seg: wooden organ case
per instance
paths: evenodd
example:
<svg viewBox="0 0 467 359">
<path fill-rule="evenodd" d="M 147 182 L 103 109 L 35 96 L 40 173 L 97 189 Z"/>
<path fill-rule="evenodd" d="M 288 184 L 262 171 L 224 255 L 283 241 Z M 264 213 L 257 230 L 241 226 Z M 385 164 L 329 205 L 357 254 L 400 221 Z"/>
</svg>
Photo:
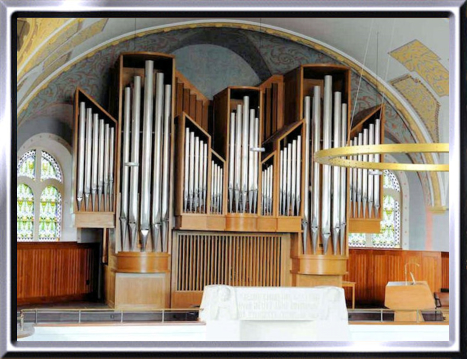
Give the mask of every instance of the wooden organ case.
<svg viewBox="0 0 467 359">
<path fill-rule="evenodd" d="M 175 57 L 167 54 L 136 52 L 121 54 L 113 70 L 109 114 L 98 109 L 115 128 L 114 142 L 109 141 L 109 151 L 113 152 L 113 206 L 105 211 L 92 213 L 87 222 L 80 219 L 80 227 L 103 228 L 108 259 L 104 266 L 106 303 L 118 309 L 188 308 L 200 304 L 204 285 L 223 284 L 238 286 L 292 286 L 341 285 L 348 258 L 347 236 L 350 229 L 377 222 L 380 211 L 372 219 L 350 217 L 350 193 L 346 189 L 350 180 L 350 170 L 339 170 L 340 206 L 333 208 L 336 189 L 329 188 L 334 172 L 314 169 L 313 152 L 326 146 L 347 146 L 351 139 L 384 112 L 382 107 L 361 114 L 354 127 L 350 121 L 350 68 L 333 65 L 303 65 L 285 75 L 275 75 L 256 87 L 228 87 L 209 100 L 175 68 Z M 75 143 L 80 143 L 80 102 L 93 100 L 78 89 L 75 107 Z M 334 137 L 328 133 L 337 126 L 323 126 L 325 113 L 331 116 L 337 112 L 343 130 Z M 313 204 L 321 214 L 323 205 L 328 207 L 328 223 L 313 221 Z M 82 169 L 75 148 L 75 179 Z M 331 214 L 341 214 L 338 233 Z M 335 105 L 334 96 L 339 96 L 337 110 L 328 107 Z M 332 225 L 328 238 L 321 233 Z M 321 108 L 315 116 L 311 112 L 315 106 Z M 318 132 L 314 121 L 320 121 Z M 76 205 L 74 214 L 81 214 Z M 314 176 L 319 180 L 315 188 Z"/>
</svg>

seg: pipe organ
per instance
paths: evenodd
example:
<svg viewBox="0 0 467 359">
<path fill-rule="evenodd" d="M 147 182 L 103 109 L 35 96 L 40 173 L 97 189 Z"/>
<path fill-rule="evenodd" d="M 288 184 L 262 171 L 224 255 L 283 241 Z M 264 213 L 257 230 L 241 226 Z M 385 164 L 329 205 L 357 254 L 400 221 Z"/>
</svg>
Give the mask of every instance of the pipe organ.
<svg viewBox="0 0 467 359">
<path fill-rule="evenodd" d="M 109 114 L 78 88 L 75 100 L 75 225 L 84 228 L 106 228 L 105 236 L 109 241 L 109 259 L 105 269 L 107 303 L 117 308 L 134 307 L 145 308 L 198 306 L 204 284 L 275 285 L 292 286 L 341 285 L 348 256 L 347 237 L 349 231 L 380 219 L 381 183 L 377 174 L 315 163 L 312 158 L 318 150 L 351 145 L 381 143 L 384 127 L 383 106 L 350 119 L 350 71 L 347 67 L 332 65 L 304 65 L 284 75 L 275 75 L 257 87 L 230 86 L 209 100 L 175 69 L 175 58 L 170 55 L 151 53 L 125 53 L 120 55 L 113 73 Z M 369 156 L 368 161 L 379 161 L 378 156 Z"/>
</svg>

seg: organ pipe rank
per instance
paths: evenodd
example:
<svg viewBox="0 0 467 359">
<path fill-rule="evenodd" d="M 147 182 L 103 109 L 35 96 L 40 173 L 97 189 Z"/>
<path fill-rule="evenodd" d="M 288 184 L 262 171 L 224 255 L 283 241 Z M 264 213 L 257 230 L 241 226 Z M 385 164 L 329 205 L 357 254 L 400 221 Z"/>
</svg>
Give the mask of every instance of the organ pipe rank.
<svg viewBox="0 0 467 359">
<path fill-rule="evenodd" d="M 350 183 L 351 217 L 356 218 L 374 218 L 378 216 L 380 205 L 380 176 L 365 169 L 350 168 Z M 374 122 L 369 124 L 368 128 L 364 128 L 362 132 L 358 133 L 350 142 L 350 146 L 365 145 L 380 145 L 381 120 L 378 117 Z M 380 154 L 362 155 L 351 156 L 352 160 L 375 162 L 380 162 Z"/>
<path fill-rule="evenodd" d="M 131 87 L 126 87 L 124 93 L 123 147 L 122 148 L 122 172 L 120 220 L 122 251 L 135 251 L 139 245 L 140 251 L 147 251 L 149 240 L 151 251 L 163 252 L 167 251 L 169 231 L 169 213 L 170 145 L 172 88 L 170 84 L 164 84 L 164 74 L 154 70 L 154 62 L 148 59 L 145 63 L 144 80 L 144 85 L 142 89 L 140 76 L 134 76 Z M 141 112 L 141 94 L 143 90 L 143 109 Z M 140 133 L 141 123 L 140 123 L 142 111 L 142 133 Z M 140 150 L 140 140 L 142 140 L 142 147 Z"/>
<path fill-rule="evenodd" d="M 258 195 L 258 181 L 259 177 L 258 172 L 259 159 L 257 149 L 259 145 L 259 120 L 257 110 L 249 108 L 249 96 L 243 96 L 243 105 L 239 104 L 236 109 L 230 115 L 229 159 L 228 178 L 228 209 L 230 213 L 257 213 Z"/>
<path fill-rule="evenodd" d="M 185 213 L 206 213 L 207 176 L 207 172 L 208 151 L 207 144 L 196 135 L 187 127 L 185 130 L 185 152 L 184 187 L 183 191 L 184 195 L 183 207 Z"/>
<path fill-rule="evenodd" d="M 317 253 L 320 233 L 324 255 L 328 252 L 330 238 L 332 244 L 333 254 L 345 255 L 346 207 L 347 196 L 346 191 L 346 170 L 336 166 L 321 165 L 315 162 L 311 162 L 315 152 L 320 150 L 345 146 L 347 139 L 347 104 L 342 103 L 341 92 L 332 92 L 332 76 L 324 76 L 324 89 L 323 108 L 321 112 L 321 87 L 316 85 L 313 89 L 313 101 L 309 95 L 304 98 L 304 116 L 306 124 L 305 141 L 305 156 L 304 177 L 306 182 L 303 186 L 304 196 L 304 212 L 302 224 L 302 239 L 304 252 L 306 253 L 308 237 L 308 226 L 311 232 L 311 249 L 313 254 Z M 283 158 L 290 158 L 287 152 Z"/>
<path fill-rule="evenodd" d="M 115 127 L 103 122 L 105 121 L 99 118 L 99 114 L 93 113 L 93 108 L 87 108 L 85 102 L 80 102 L 79 109 L 78 155 L 77 188 L 77 194 L 76 198 L 79 211 L 86 211 L 101 212 L 114 210 L 113 196 L 114 176 Z"/>
</svg>

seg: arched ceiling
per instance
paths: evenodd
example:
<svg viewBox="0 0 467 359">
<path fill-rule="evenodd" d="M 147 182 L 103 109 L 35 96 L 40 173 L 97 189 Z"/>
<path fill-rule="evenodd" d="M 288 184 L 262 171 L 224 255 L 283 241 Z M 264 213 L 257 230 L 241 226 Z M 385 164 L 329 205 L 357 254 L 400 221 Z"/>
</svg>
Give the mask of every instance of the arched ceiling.
<svg viewBox="0 0 467 359">
<path fill-rule="evenodd" d="M 133 41 L 152 32 L 156 32 L 202 26 L 219 26 L 250 29 L 279 36 L 287 35 L 288 39 L 331 52 L 334 58 L 353 66 L 355 71 L 362 71 L 364 77 L 386 96 L 401 105 L 396 109 L 403 112 L 404 119 L 414 121 L 413 134 L 417 142 L 448 142 L 449 92 L 448 72 L 449 54 L 449 23 L 447 19 L 411 19 L 407 18 L 389 19 L 319 18 L 313 19 L 265 18 L 231 18 L 227 19 L 187 18 L 171 18 L 67 19 L 22 19 L 21 33 L 17 35 L 21 44 L 18 53 L 18 119 L 30 102 L 51 80 L 77 62 L 94 53 L 97 49 L 127 40 Z M 255 72 L 262 79 L 270 74 L 270 69 L 254 51 L 241 52 L 241 39 L 236 43 L 230 42 L 226 46 L 223 40 L 225 35 L 208 35 L 205 31 L 191 37 L 191 44 L 208 43 L 227 47 L 244 58 L 255 59 L 249 64 L 259 64 Z M 437 156 L 431 156 L 427 162 L 438 162 Z M 164 41 L 170 41 L 169 35 Z"/>
</svg>

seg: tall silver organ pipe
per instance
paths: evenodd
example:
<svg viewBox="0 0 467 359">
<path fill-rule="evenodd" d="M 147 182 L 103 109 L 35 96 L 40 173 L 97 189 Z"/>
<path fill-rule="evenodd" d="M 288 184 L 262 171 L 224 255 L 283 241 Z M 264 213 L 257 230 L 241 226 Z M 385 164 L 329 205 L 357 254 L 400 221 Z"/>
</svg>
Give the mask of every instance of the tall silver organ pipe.
<svg viewBox="0 0 467 359">
<path fill-rule="evenodd" d="M 127 236 L 128 212 L 129 179 L 129 169 L 128 162 L 130 162 L 130 124 L 131 120 L 130 116 L 131 96 L 131 89 L 126 86 L 124 94 L 124 121 L 123 128 L 122 169 L 121 199 L 120 222 L 122 250 L 129 251 L 129 244 Z"/>
<path fill-rule="evenodd" d="M 291 180 L 292 173 L 291 175 L 292 169 L 292 143 L 289 143 L 287 147 L 287 163 L 286 184 L 286 215 L 288 216 L 290 215 L 291 195 L 291 190 L 292 178 Z"/>
<path fill-rule="evenodd" d="M 203 210 L 203 176 L 204 174 L 202 170 L 203 169 L 204 153 L 204 143 L 201 139 L 199 145 L 199 159 L 200 163 L 199 164 L 199 205 L 198 207 L 200 214 Z"/>
<path fill-rule="evenodd" d="M 305 96 L 304 102 L 305 134 L 304 144 L 305 148 L 304 159 L 304 173 L 303 194 L 304 199 L 303 203 L 304 207 L 302 223 L 302 239 L 303 253 L 306 254 L 307 250 L 308 233 L 309 217 L 309 207 L 310 183 L 310 170 L 309 166 L 310 162 L 310 145 L 311 123 L 310 115 L 311 107 L 311 100 L 310 96 Z"/>
<path fill-rule="evenodd" d="M 249 206 L 248 211 L 249 213 L 253 213 L 253 206 L 254 184 L 255 179 L 254 174 L 256 171 L 256 167 L 254 167 L 254 156 L 255 152 L 250 149 L 255 147 L 255 138 L 254 140 L 255 132 L 255 110 L 250 108 L 249 121 L 249 145 L 247 149 L 248 153 L 248 172 L 247 176 L 248 186 L 248 202 Z"/>
<path fill-rule="evenodd" d="M 92 156 L 92 140 L 93 142 L 92 133 L 92 127 L 93 129 L 92 123 L 93 119 L 92 118 L 92 109 L 87 109 L 86 128 L 86 146 L 85 169 L 85 188 L 84 192 L 85 194 L 85 203 L 86 211 L 89 211 L 91 209 L 90 204 L 91 182 L 91 176 L 92 162 L 91 164 Z"/>
<path fill-rule="evenodd" d="M 109 184 L 110 152 L 110 131 L 109 124 L 105 124 L 105 133 L 104 138 L 105 136 L 104 151 L 104 205 L 105 211 L 109 211 Z"/>
<path fill-rule="evenodd" d="M 347 171 L 345 168 L 341 168 L 341 178 L 340 183 L 341 189 L 340 196 L 341 194 L 340 205 L 340 229 L 339 233 L 340 237 L 340 254 L 343 255 L 345 254 L 345 239 L 346 225 L 347 203 L 347 193 L 345 189 L 347 188 Z M 342 104 L 341 130 L 341 146 L 347 146 L 347 113 L 348 111 L 347 104 Z"/>
<path fill-rule="evenodd" d="M 295 215 L 296 189 L 296 185 L 297 163 L 297 141 L 294 139 L 292 142 L 292 164 L 291 169 L 292 167 L 291 177 L 290 192 L 291 200 L 290 198 L 291 206 L 291 215 Z"/>
<path fill-rule="evenodd" d="M 85 102 L 80 102 L 79 122 L 78 145 L 78 179 L 77 198 L 77 202 L 78 210 L 81 210 L 82 206 L 82 202 L 84 197 L 84 182 L 85 150 L 85 143 L 86 121 L 86 111 Z"/>
<path fill-rule="evenodd" d="M 104 155 L 105 137 L 105 133 L 104 135 L 105 129 L 104 120 L 100 119 L 99 122 L 99 143 L 98 148 L 99 146 L 98 161 L 98 205 L 99 211 L 104 211 L 104 205 L 102 201 L 104 184 Z"/>
<path fill-rule="evenodd" d="M 93 114 L 93 129 L 92 152 L 92 180 L 91 187 L 92 201 L 92 205 L 93 211 L 97 211 L 97 199 L 98 177 L 98 157 L 99 147 L 98 149 L 99 143 L 99 118 L 98 114 Z"/>
<path fill-rule="evenodd" d="M 205 213 L 207 213 L 207 174 L 208 174 L 207 170 L 208 152 L 207 143 L 204 144 L 204 148 L 203 155 L 204 155 L 203 166 L 202 170 L 204 174 L 203 177 L 203 185 L 202 189 L 203 193 L 203 208 Z"/>
<path fill-rule="evenodd" d="M 198 212 L 199 202 L 199 174 L 200 156 L 199 149 L 200 151 L 199 137 L 197 136 L 195 137 L 194 154 L 194 212 Z"/>
<path fill-rule="evenodd" d="M 151 187 L 151 163 L 153 111 L 153 93 L 154 81 L 153 76 L 154 68 L 153 70 L 154 62 L 149 60 L 145 62 L 144 98 L 143 107 L 143 133 L 141 161 L 141 195 L 140 226 L 141 251 L 145 251 L 150 231 L 150 195 L 149 195 Z"/>
<path fill-rule="evenodd" d="M 363 217 L 366 218 L 366 212 L 368 196 L 368 169 L 363 169 L 362 174 L 362 191 L 363 213 Z M 363 144 L 364 146 L 368 145 L 368 129 L 364 129 L 363 134 Z M 366 162 L 368 161 L 368 155 L 364 154 L 366 155 L 363 155 L 363 161 Z"/>
<path fill-rule="evenodd" d="M 339 241 L 340 221 L 340 199 L 341 184 L 340 167 L 336 166 L 332 166 L 332 172 L 333 176 L 332 183 L 332 235 L 333 253 L 335 256 L 338 252 L 337 246 Z M 333 147 L 337 148 L 341 146 L 341 92 L 334 92 L 334 109 L 333 113 L 334 117 L 333 126 L 334 131 L 333 138 Z"/>
<path fill-rule="evenodd" d="M 162 172 L 162 151 L 163 129 L 163 116 L 164 94 L 164 73 L 157 73 L 156 80 L 156 90 L 155 113 L 154 141 L 153 164 L 153 177 L 152 200 L 153 205 L 151 222 L 152 236 L 152 246 L 153 250 L 157 251 L 161 250 L 161 235 L 160 230 L 162 217 L 161 210 Z"/>
<path fill-rule="evenodd" d="M 374 200 L 375 214 L 376 218 L 379 214 L 380 202 L 380 178 L 378 175 L 374 176 Z M 380 132 L 381 130 L 381 123 L 380 119 L 376 119 L 375 124 L 375 145 L 377 145 L 381 144 Z M 375 154 L 374 159 L 375 162 L 379 163 L 380 161 L 380 156 L 379 154 Z"/>
<path fill-rule="evenodd" d="M 361 217 L 361 213 L 362 195 L 362 173 L 363 173 L 361 168 L 358 168 L 357 173 L 357 209 L 358 217 Z M 363 134 L 359 132 L 358 137 L 358 146 L 362 146 L 363 144 Z M 357 159 L 358 161 L 362 161 L 362 155 L 358 154 Z"/>
<path fill-rule="evenodd" d="M 246 206 L 248 186 L 248 175 L 249 177 L 248 168 L 248 160 L 249 148 L 248 144 L 249 140 L 248 138 L 249 122 L 249 97 L 244 95 L 243 102 L 243 123 L 242 130 L 243 128 L 242 151 L 242 165 L 241 174 L 242 172 L 241 181 L 241 188 L 242 198 L 241 202 L 242 206 L 242 213 L 246 213 Z"/>
<path fill-rule="evenodd" d="M 235 121 L 236 121 L 235 113 L 232 111 L 230 121 L 230 129 L 229 160 L 228 184 L 228 196 L 229 212 L 233 213 L 234 189 L 234 181 L 235 173 L 234 175 L 235 161 L 235 147 L 236 135 L 235 131 L 236 129 L 236 125 Z"/>
<path fill-rule="evenodd" d="M 137 229 L 139 195 L 138 191 L 139 183 L 139 165 L 140 119 L 140 105 L 141 83 L 141 76 L 134 76 L 134 87 L 132 103 L 132 115 L 131 158 L 132 166 L 130 172 L 129 222 L 130 234 L 130 250 L 135 252 L 139 237 Z"/>
<path fill-rule="evenodd" d="M 258 176 L 259 166 L 259 154 L 256 150 L 253 154 L 253 159 L 254 163 L 253 168 L 254 168 L 253 175 L 254 180 L 253 183 L 253 213 L 257 213 L 257 204 L 258 198 L 257 200 L 258 192 L 258 182 L 259 174 Z M 255 116 L 254 123 L 255 123 L 254 128 L 254 148 L 258 148 L 260 143 L 259 134 L 259 118 Z"/>
<path fill-rule="evenodd" d="M 313 162 L 312 192 L 311 219 L 312 245 L 312 250 L 313 254 L 316 254 L 318 241 L 318 237 L 320 229 L 320 190 L 319 192 L 320 184 L 320 172 L 321 168 L 319 163 Z M 321 89 L 319 86 L 315 86 L 313 90 L 312 124 L 313 136 L 313 145 L 312 156 L 321 149 Z"/>
<path fill-rule="evenodd" d="M 330 204 L 331 200 L 331 183 L 330 166 L 326 165 L 323 165 L 322 203 L 322 218 L 321 222 L 322 226 L 321 233 L 324 254 L 327 254 L 328 245 L 328 241 L 331 234 L 330 226 L 331 226 L 330 220 L 331 208 Z M 323 149 L 329 149 L 331 146 L 332 111 L 332 77 L 328 75 L 324 77 L 324 97 L 323 120 Z"/>
<path fill-rule="evenodd" d="M 356 168 L 352 168 L 352 179 L 354 190 L 352 196 L 353 205 L 352 207 L 353 217 L 356 217 L 357 213 L 356 209 L 357 203 L 358 184 L 357 179 L 357 175 L 358 171 Z M 358 145 L 358 137 L 355 137 L 352 142 L 353 147 Z M 354 155 L 352 160 L 357 160 L 359 156 Z"/>
<path fill-rule="evenodd" d="M 193 132 L 191 132 L 190 135 L 189 146 L 190 144 L 189 155 L 189 168 L 190 166 L 189 175 L 189 194 L 190 212 L 193 212 L 195 210 L 194 205 L 194 167 L 195 145 L 195 137 Z"/>
<path fill-rule="evenodd" d="M 297 138 L 297 158 L 296 160 L 297 164 L 296 185 L 296 189 L 295 193 L 296 197 L 295 204 L 296 202 L 296 214 L 294 214 L 298 216 L 300 215 L 301 193 L 301 170 L 302 164 L 301 166 L 302 143 L 302 139 L 300 134 Z"/>
<path fill-rule="evenodd" d="M 114 199 L 113 200 L 114 188 L 114 164 L 115 142 L 115 129 L 114 127 L 110 127 L 110 138 L 109 151 L 110 149 L 109 158 L 109 211 L 113 211 L 114 209 L 113 205 Z"/>
<path fill-rule="evenodd" d="M 242 143 L 242 130 L 243 126 L 242 121 L 242 106 L 237 104 L 236 119 L 236 138 L 235 161 L 235 212 L 239 212 L 240 208 L 239 204 L 241 195 L 241 172 L 242 168 L 241 163 L 242 151 L 241 153 Z"/>
<path fill-rule="evenodd" d="M 185 160 L 184 166 L 185 164 L 184 171 L 184 212 L 188 212 L 189 194 L 189 184 L 190 172 L 189 174 L 190 165 L 189 167 L 190 161 L 190 139 L 191 137 L 189 128 L 185 128 L 185 154 L 184 158 Z"/>
<path fill-rule="evenodd" d="M 162 222 L 161 230 L 162 238 L 162 251 L 168 251 L 169 221 L 169 206 L 170 190 L 169 186 L 170 176 L 170 135 L 171 131 L 172 89 L 172 85 L 165 85 L 164 104 L 163 142 L 162 186 L 161 210 Z"/>
<path fill-rule="evenodd" d="M 368 179 L 368 210 L 369 218 L 373 218 L 373 213 L 374 191 L 374 176 L 370 173 L 369 172 Z M 369 145 L 374 145 L 374 134 L 374 125 L 372 122 L 369 126 L 369 134 L 368 132 L 369 137 L 368 141 Z M 371 154 L 367 157 L 369 162 L 374 162 L 374 156 L 375 155 Z"/>
</svg>

